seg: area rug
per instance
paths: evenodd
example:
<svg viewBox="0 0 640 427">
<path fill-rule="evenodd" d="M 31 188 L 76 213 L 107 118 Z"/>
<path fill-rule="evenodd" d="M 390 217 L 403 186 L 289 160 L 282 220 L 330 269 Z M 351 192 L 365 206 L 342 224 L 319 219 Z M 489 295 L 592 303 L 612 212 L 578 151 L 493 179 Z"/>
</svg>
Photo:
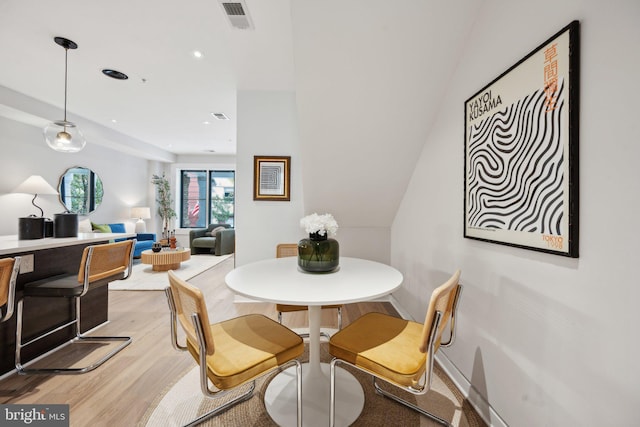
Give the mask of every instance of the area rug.
<svg viewBox="0 0 640 427">
<path fill-rule="evenodd" d="M 185 425 L 221 402 L 203 398 L 199 384 L 199 371 L 197 366 L 189 371 L 173 385 L 158 396 L 138 425 L 138 427 L 164 427 Z M 468 403 L 440 367 L 436 364 L 434 368 L 434 376 L 431 390 L 423 396 L 415 396 L 408 393 L 400 393 L 403 398 L 447 420 L 455 427 L 487 427 L 484 422 Z M 417 413 L 375 393 L 370 376 L 348 367 L 344 367 L 357 378 L 364 390 L 365 402 L 361 416 L 351 425 L 360 427 L 385 426 L 412 426 L 429 427 L 439 425 Z M 269 382 L 275 374 L 256 380 L 256 389 L 252 398 L 233 407 L 201 425 L 223 427 L 237 426 L 272 427 L 277 425 L 270 417 L 264 406 L 264 394 Z M 324 342 L 321 346 L 321 361 L 328 362 L 330 358 Z M 231 395 L 220 398 L 225 401 L 245 391 L 246 387 L 242 387 Z M 308 360 L 306 350 L 301 360 Z M 309 420 L 302 425 L 314 424 L 313 420 Z M 386 389 L 398 391 L 388 385 Z M 184 357 L 192 357 L 186 353 Z"/>
<path fill-rule="evenodd" d="M 143 264 L 137 261 L 132 268 L 132 274 L 130 278 L 123 280 L 114 281 L 109 283 L 109 290 L 162 290 L 168 285 L 167 272 L 163 272 L 153 271 L 152 266 L 147 264 Z M 180 268 L 174 271 L 181 279 L 188 280 L 220 263 L 233 255 L 233 254 L 218 256 L 204 255 L 191 255 L 190 259 L 181 263 Z"/>
</svg>

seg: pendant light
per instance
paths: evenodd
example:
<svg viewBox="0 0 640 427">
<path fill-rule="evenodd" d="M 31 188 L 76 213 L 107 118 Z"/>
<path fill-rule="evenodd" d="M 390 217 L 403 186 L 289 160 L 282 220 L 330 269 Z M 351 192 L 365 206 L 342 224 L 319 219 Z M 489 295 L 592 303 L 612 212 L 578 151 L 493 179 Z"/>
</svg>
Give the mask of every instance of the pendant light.
<svg viewBox="0 0 640 427">
<path fill-rule="evenodd" d="M 64 119 L 52 122 L 47 125 L 44 130 L 45 139 L 50 148 L 56 151 L 67 153 L 73 153 L 78 152 L 85 147 L 86 141 L 76 124 L 67 120 L 67 55 L 69 49 L 75 49 L 78 47 L 76 43 L 63 37 L 54 37 L 55 43 L 61 46 L 65 49 L 65 84 L 64 107 Z"/>
</svg>

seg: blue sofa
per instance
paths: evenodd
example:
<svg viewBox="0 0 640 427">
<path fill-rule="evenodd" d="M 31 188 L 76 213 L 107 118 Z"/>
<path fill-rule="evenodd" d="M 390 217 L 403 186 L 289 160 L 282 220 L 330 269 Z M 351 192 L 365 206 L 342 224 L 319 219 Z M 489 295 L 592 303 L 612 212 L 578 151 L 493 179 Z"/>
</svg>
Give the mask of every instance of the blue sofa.
<svg viewBox="0 0 640 427">
<path fill-rule="evenodd" d="M 134 249 L 134 258 L 141 258 L 141 252 L 148 249 L 151 249 L 152 245 L 156 240 L 156 233 L 137 233 L 136 239 L 137 239 Z M 111 230 L 112 233 L 125 233 L 126 231 L 124 223 L 114 223 L 112 224 L 107 224 Z M 125 239 L 113 239 L 116 241 L 127 240 Z"/>
</svg>

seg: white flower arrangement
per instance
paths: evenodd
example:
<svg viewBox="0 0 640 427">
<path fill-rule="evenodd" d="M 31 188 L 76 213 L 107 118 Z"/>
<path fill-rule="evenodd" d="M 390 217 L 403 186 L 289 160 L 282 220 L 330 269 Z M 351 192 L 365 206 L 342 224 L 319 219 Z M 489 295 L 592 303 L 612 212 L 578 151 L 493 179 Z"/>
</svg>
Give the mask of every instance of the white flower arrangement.
<svg viewBox="0 0 640 427">
<path fill-rule="evenodd" d="M 313 213 L 313 214 L 306 216 L 300 220 L 300 226 L 305 229 L 305 232 L 309 234 L 316 233 L 320 235 L 326 235 L 328 231 L 330 236 L 335 236 L 337 232 L 338 226 L 337 222 L 331 214 L 318 215 L 317 213 Z"/>
</svg>

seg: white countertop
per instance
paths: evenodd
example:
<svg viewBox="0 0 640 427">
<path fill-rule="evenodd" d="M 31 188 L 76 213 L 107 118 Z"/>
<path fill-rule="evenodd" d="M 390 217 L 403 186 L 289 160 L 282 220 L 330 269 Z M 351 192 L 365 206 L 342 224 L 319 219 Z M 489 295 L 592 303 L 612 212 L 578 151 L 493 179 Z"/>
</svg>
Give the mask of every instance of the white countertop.
<svg viewBox="0 0 640 427">
<path fill-rule="evenodd" d="M 77 237 L 56 238 L 52 237 L 48 238 L 28 240 L 19 240 L 17 235 L 10 235 L 0 236 L 0 255 L 14 254 L 39 250 L 82 244 L 129 237 L 135 237 L 136 233 L 79 233 Z"/>
</svg>

